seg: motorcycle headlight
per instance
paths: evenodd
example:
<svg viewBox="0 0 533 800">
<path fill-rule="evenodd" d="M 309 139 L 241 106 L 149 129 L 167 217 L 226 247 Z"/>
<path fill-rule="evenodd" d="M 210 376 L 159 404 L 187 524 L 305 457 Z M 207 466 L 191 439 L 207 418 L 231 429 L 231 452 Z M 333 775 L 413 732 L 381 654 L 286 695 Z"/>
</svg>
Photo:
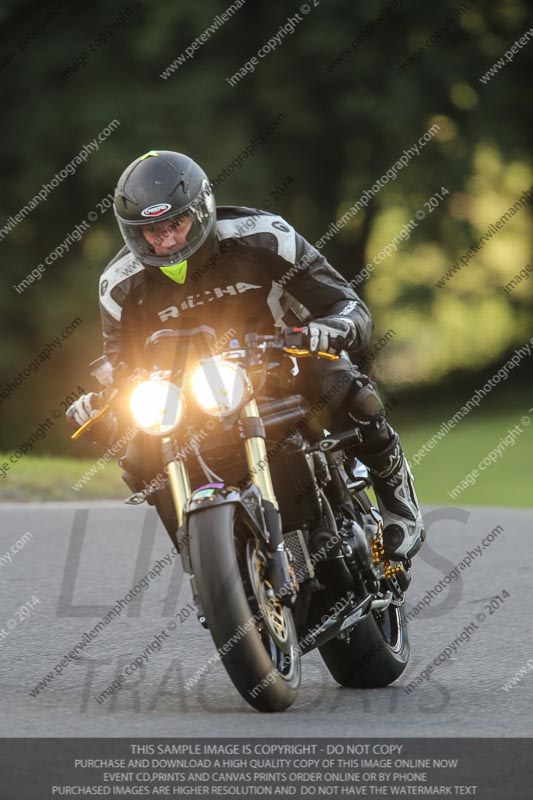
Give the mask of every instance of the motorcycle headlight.
<svg viewBox="0 0 533 800">
<path fill-rule="evenodd" d="M 132 393 L 130 400 L 130 407 L 135 421 L 143 431 L 149 434 L 159 436 L 166 435 L 177 427 L 183 415 L 184 405 L 181 390 L 174 384 L 168 381 L 160 379 L 152 379 L 139 384 Z"/>
<path fill-rule="evenodd" d="M 246 397 L 247 385 L 246 377 L 240 366 L 214 358 L 203 360 L 192 375 L 191 382 L 191 391 L 196 401 L 203 411 L 213 416 L 226 416 L 238 410 Z"/>
</svg>

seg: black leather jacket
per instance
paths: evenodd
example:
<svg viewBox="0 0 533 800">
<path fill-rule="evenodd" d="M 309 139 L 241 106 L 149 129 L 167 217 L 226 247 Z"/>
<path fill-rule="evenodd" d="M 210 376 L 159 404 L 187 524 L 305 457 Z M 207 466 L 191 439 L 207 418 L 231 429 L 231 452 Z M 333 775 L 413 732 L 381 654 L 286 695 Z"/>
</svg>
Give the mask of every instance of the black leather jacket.
<svg viewBox="0 0 533 800">
<path fill-rule="evenodd" d="M 177 284 L 154 267 L 142 265 L 124 246 L 101 274 L 99 294 L 103 331 L 104 352 L 114 364 L 122 361 L 133 367 L 148 335 L 162 328 L 180 328 L 203 324 L 215 329 L 220 338 L 230 329 L 236 330 L 234 337 L 242 342 L 245 332 L 274 333 L 274 327 L 304 324 L 309 320 L 342 314 L 355 322 L 357 337 L 349 353 L 354 354 L 366 349 L 373 327 L 371 316 L 367 308 L 347 282 L 320 253 L 279 216 L 257 209 L 221 206 L 217 210 L 217 229 L 215 249 L 206 264 L 189 272 L 183 285 Z"/>
</svg>

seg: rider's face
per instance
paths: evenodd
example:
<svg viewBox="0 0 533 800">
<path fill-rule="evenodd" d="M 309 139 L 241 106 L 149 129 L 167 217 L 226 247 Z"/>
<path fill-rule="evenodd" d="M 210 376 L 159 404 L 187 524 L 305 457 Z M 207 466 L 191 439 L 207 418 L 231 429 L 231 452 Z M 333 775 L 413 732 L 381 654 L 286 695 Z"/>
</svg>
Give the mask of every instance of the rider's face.
<svg viewBox="0 0 533 800">
<path fill-rule="evenodd" d="M 190 216 L 186 216 L 181 218 L 159 222 L 143 228 L 143 233 L 144 237 L 154 249 L 156 255 L 165 255 L 179 249 L 183 248 L 186 244 L 186 238 L 192 226 L 192 220 Z"/>
</svg>

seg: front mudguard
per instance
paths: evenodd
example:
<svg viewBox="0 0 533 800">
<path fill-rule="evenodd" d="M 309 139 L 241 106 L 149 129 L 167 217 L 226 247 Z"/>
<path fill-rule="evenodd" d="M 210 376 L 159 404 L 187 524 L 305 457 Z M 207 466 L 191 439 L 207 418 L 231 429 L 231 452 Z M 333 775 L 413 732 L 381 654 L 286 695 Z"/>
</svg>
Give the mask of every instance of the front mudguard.
<svg viewBox="0 0 533 800">
<path fill-rule="evenodd" d="M 183 508 L 183 523 L 177 534 L 178 548 L 182 559 L 184 571 L 192 575 L 189 542 L 190 544 L 189 521 L 193 514 L 200 514 L 204 511 L 214 506 L 231 505 L 238 506 L 245 520 L 256 537 L 264 542 L 268 550 L 271 538 L 266 522 L 262 502 L 262 498 L 258 488 L 253 484 L 243 490 L 227 487 L 223 484 L 208 484 L 195 490 Z"/>
<path fill-rule="evenodd" d="M 258 541 L 262 541 L 269 556 L 270 568 L 269 576 L 274 591 L 284 605 L 293 605 L 296 599 L 296 587 L 290 568 L 288 556 L 284 546 L 279 513 L 273 505 L 263 499 L 259 490 L 254 484 L 240 491 L 220 483 L 204 485 L 195 491 L 185 505 L 183 525 L 178 532 L 178 549 L 181 555 L 184 571 L 193 576 L 189 544 L 190 546 L 189 520 L 193 514 L 200 514 L 207 509 L 214 506 L 233 505 L 238 506 L 244 520 Z"/>
</svg>

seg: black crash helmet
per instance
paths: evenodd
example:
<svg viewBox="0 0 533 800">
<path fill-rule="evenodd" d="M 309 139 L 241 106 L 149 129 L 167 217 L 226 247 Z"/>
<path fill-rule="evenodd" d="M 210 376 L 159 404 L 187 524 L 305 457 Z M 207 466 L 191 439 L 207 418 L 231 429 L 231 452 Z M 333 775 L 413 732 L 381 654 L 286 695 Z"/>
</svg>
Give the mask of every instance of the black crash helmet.
<svg viewBox="0 0 533 800">
<path fill-rule="evenodd" d="M 161 267 L 171 267 L 186 261 L 199 251 L 207 258 L 214 243 L 216 231 L 216 207 L 213 191 L 205 173 L 199 165 L 186 155 L 171 151 L 161 150 L 149 152 L 138 158 L 127 167 L 119 179 L 114 196 L 114 210 L 125 243 L 134 256 L 145 264 Z M 153 227 L 157 223 L 173 220 L 177 223 L 188 216 L 193 220 L 184 245 L 164 255 L 157 255 L 154 248 L 143 235 L 143 229 Z"/>
</svg>

